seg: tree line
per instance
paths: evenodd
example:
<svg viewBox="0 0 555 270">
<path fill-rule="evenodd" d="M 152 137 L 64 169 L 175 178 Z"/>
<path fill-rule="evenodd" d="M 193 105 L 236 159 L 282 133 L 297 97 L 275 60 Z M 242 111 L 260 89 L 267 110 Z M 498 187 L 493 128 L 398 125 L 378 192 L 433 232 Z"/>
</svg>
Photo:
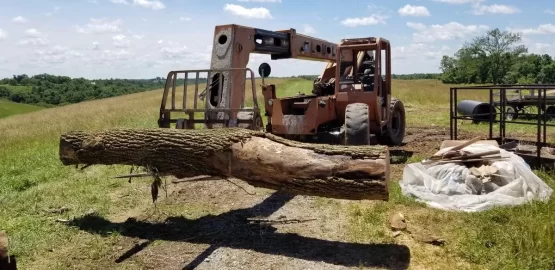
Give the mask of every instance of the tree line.
<svg viewBox="0 0 555 270">
<path fill-rule="evenodd" d="M 428 79 L 432 79 L 437 80 L 441 79 L 442 74 L 440 73 L 416 73 L 412 74 L 392 74 L 391 77 L 392 79 L 403 80 L 413 80 Z M 317 75 L 298 75 L 290 77 L 293 78 L 298 78 L 308 80 L 314 80 L 319 76 Z"/>
<path fill-rule="evenodd" d="M 15 75 L 11 78 L 5 78 L 0 80 L 0 99 L 7 99 L 19 103 L 31 104 L 45 107 L 60 106 L 90 100 L 106 98 L 139 92 L 163 88 L 165 84 L 165 78 L 159 77 L 148 79 L 106 79 L 92 80 L 81 78 L 73 78 L 65 76 L 59 76 L 47 74 L 41 74 L 30 77 L 24 74 L 19 75 Z M 184 79 L 176 80 L 176 85 L 183 85 Z M 194 83 L 194 79 L 188 79 L 189 83 Z M 206 82 L 205 78 L 199 81 Z"/>
<path fill-rule="evenodd" d="M 442 72 L 441 79 L 444 83 L 467 84 L 543 84 L 555 83 L 555 61 L 552 56 L 545 54 L 541 55 L 528 53 L 528 48 L 520 43 L 522 40 L 522 34 L 496 29 L 488 31 L 484 36 L 479 36 L 468 42 L 452 56 L 443 55 L 440 65 Z"/>
<path fill-rule="evenodd" d="M 84 101 L 106 98 L 163 88 L 166 82 L 165 78 L 159 77 L 148 79 L 104 79 L 92 80 L 81 78 L 73 78 L 65 76 L 59 76 L 47 74 L 40 74 L 31 77 L 25 74 L 21 74 L 8 78 L 0 79 L 0 99 L 6 99 L 14 102 L 30 104 L 45 107 L 61 106 Z M 440 74 L 408 74 L 404 75 L 392 75 L 392 79 L 436 79 L 440 77 Z M 317 78 L 317 75 L 299 75 L 292 77 L 308 80 L 313 80 Z M 176 85 L 180 86 L 184 85 L 184 78 L 176 79 Z M 188 78 L 188 84 L 191 85 L 195 83 L 195 78 Z M 206 83 L 206 78 L 199 78 L 199 83 Z"/>
</svg>

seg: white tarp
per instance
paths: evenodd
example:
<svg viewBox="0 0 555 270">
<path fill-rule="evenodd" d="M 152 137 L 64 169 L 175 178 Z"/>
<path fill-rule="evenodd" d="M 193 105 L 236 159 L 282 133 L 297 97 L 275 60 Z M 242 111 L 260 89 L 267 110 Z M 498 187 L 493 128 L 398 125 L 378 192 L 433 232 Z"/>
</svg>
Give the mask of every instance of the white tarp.
<svg viewBox="0 0 555 270">
<path fill-rule="evenodd" d="M 414 195 L 417 200 L 425 203 L 431 207 L 448 210 L 454 210 L 470 212 L 482 211 L 497 206 L 519 205 L 534 200 L 548 201 L 552 193 L 552 189 L 547 185 L 536 175 L 532 171 L 522 158 L 513 153 L 500 149 L 502 155 L 510 157 L 508 159 L 494 162 L 490 165 L 494 167 L 499 171 L 491 177 L 491 181 L 484 183 L 472 175 L 469 168 L 460 163 L 452 163 L 433 165 L 424 165 L 420 163 L 412 163 L 405 166 L 402 180 L 399 184 L 405 196 Z M 492 145 L 475 143 L 462 150 L 474 153 L 478 153 L 499 148 Z"/>
</svg>

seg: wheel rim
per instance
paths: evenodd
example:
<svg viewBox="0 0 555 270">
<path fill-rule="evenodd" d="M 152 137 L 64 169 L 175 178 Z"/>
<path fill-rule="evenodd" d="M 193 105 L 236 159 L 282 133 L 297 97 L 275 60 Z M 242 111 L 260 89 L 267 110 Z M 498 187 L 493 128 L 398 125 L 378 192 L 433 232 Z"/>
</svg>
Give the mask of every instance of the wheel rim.
<svg viewBox="0 0 555 270">
<path fill-rule="evenodd" d="M 398 110 L 394 110 L 391 120 L 391 127 L 390 129 L 391 137 L 397 137 L 399 134 L 401 130 L 400 125 L 401 127 L 401 118 L 400 113 Z"/>
<path fill-rule="evenodd" d="M 514 118 L 514 112 L 515 112 L 513 108 L 507 108 L 507 113 L 506 118 L 507 120 L 512 121 Z"/>
</svg>

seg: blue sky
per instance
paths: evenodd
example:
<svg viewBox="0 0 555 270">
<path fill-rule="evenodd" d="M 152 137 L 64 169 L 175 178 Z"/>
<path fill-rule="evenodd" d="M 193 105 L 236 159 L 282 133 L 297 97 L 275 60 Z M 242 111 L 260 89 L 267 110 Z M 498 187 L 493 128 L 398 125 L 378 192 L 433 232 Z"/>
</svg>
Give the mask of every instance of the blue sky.
<svg viewBox="0 0 555 270">
<path fill-rule="evenodd" d="M 147 78 L 166 75 L 169 70 L 208 68 L 214 25 L 232 23 L 272 30 L 295 28 L 299 32 L 336 42 L 345 37 L 380 36 L 389 39 L 393 47 L 393 60 L 392 69 L 394 73 L 438 72 L 441 56 L 453 54 L 465 42 L 494 28 L 523 32 L 523 43 L 534 53 L 547 53 L 555 56 L 555 3 L 551 0 L 522 1 L 466 0 L 405 0 L 401 1 L 319 0 L 138 0 L 0 0 L 0 78 L 23 73 L 31 75 L 45 73 L 91 78 Z M 324 63 L 295 60 L 272 61 L 265 54 L 252 57 L 248 67 L 255 68 L 264 60 L 272 64 L 272 75 L 281 76 L 304 74 L 319 74 Z"/>
</svg>

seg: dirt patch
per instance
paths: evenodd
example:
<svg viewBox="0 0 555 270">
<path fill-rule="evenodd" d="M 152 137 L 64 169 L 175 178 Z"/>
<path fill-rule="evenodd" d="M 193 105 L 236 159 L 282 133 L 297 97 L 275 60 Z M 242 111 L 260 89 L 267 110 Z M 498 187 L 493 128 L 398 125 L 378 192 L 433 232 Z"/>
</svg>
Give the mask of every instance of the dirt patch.
<svg viewBox="0 0 555 270">
<path fill-rule="evenodd" d="M 147 202 L 150 195 L 145 189 L 131 196 L 144 196 L 145 200 L 134 207 L 108 217 L 86 216 L 72 224 L 89 233 L 107 235 L 114 231 L 118 233 L 109 258 L 103 257 L 102 267 L 124 269 L 312 269 L 347 269 L 365 267 L 394 269 L 421 268 L 434 264 L 412 256 L 427 253 L 442 253 L 439 247 L 428 247 L 401 236 L 395 241 L 378 241 L 352 240 L 349 230 L 351 208 L 355 206 L 361 209 L 369 209 L 378 202 L 338 200 L 306 196 L 295 196 L 265 189 L 255 188 L 237 179 L 170 184 L 169 198 L 162 197 L 154 209 L 151 201 Z M 450 138 L 446 129 L 422 128 L 409 128 L 406 145 L 391 149 L 408 155 L 425 157 L 435 152 L 443 140 Z M 403 164 L 393 164 L 391 178 L 399 180 L 402 175 Z M 404 206 L 382 206 L 384 215 L 391 211 L 410 211 Z M 117 199 L 125 194 L 112 194 Z"/>
<path fill-rule="evenodd" d="M 278 269 L 333 269 L 356 268 L 360 266 L 406 269 L 410 261 L 410 249 L 404 245 L 372 243 L 354 243 L 347 241 L 348 209 L 350 201 L 291 195 L 264 189 L 245 188 L 250 195 L 237 185 L 246 186 L 240 181 L 234 180 L 235 185 L 226 181 L 179 183 L 179 190 L 159 204 L 157 214 L 153 215 L 151 209 L 140 215 L 129 217 L 124 223 L 93 216 L 84 217 L 75 224 L 83 230 L 102 234 L 108 231 L 117 231 L 121 238 L 114 246 L 113 262 L 105 267 L 129 268 L 139 266 L 143 269 Z"/>
</svg>

